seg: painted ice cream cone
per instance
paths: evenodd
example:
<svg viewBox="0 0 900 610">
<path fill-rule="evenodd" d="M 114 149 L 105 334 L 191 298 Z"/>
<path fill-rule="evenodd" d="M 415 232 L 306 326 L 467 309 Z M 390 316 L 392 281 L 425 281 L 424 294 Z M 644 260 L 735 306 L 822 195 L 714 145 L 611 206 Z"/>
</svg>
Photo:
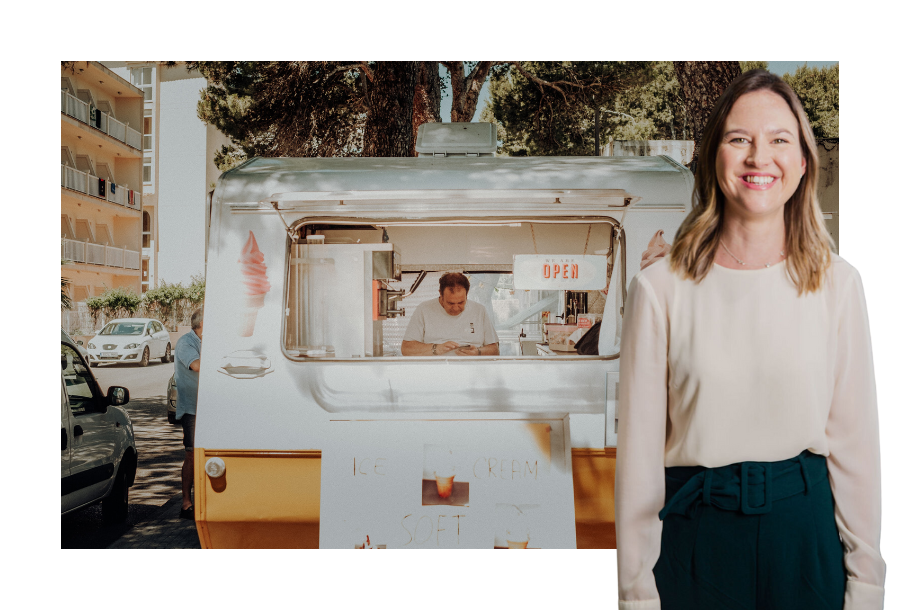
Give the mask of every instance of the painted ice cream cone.
<svg viewBox="0 0 900 610">
<path fill-rule="evenodd" d="M 248 240 L 242 249 L 239 261 L 243 275 L 244 293 L 244 306 L 239 323 L 239 336 L 248 337 L 253 335 L 257 315 L 259 310 L 263 307 L 265 297 L 271 286 L 267 280 L 264 256 L 259 249 L 254 234 L 250 230 Z"/>
<path fill-rule="evenodd" d="M 510 549 L 526 549 L 528 544 L 528 540 L 522 541 L 517 541 L 507 540 L 509 550 Z"/>
</svg>

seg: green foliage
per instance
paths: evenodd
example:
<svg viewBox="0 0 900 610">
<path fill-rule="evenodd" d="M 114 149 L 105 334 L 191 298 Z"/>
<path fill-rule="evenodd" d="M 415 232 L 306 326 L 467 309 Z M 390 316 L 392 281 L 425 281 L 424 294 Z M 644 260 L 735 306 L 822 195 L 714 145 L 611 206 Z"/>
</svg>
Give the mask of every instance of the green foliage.
<svg viewBox="0 0 900 610">
<path fill-rule="evenodd" d="M 149 290 L 143 294 L 143 307 L 148 316 L 159 319 L 165 326 L 170 326 L 173 318 L 177 315 L 179 307 L 186 298 L 186 292 L 184 288 L 180 283 L 176 284 L 168 284 L 163 281 L 160 286 Z"/>
<path fill-rule="evenodd" d="M 783 77 L 786 83 L 792 87 L 800 99 L 806 112 L 816 138 L 839 138 L 839 64 L 824 68 L 810 68 L 805 64 L 792 75 L 786 73 Z"/>
<path fill-rule="evenodd" d="M 130 289 L 118 288 L 105 290 L 100 296 L 88 298 L 85 303 L 95 324 L 99 325 L 101 319 L 105 320 L 112 318 L 131 317 L 142 304 L 142 297 Z"/>
<path fill-rule="evenodd" d="M 71 310 L 73 307 L 73 303 L 69 294 L 69 288 L 71 284 L 70 280 L 61 276 L 61 308 L 65 310 Z M 61 259 L 61 266 L 64 266 L 70 263 L 71 261 L 65 259 Z"/>
<path fill-rule="evenodd" d="M 127 317 L 148 317 L 158 319 L 172 331 L 178 325 L 187 325 L 193 310 L 202 306 L 205 296 L 205 280 L 200 276 L 192 276 L 190 284 L 186 287 L 179 283 L 169 284 L 164 281 L 157 287 L 149 290 L 142 295 L 138 295 L 131 291 L 119 288 L 106 290 L 103 294 L 90 298 L 85 301 L 95 326 L 99 327 L 112 319 Z"/>
<path fill-rule="evenodd" d="M 191 276 L 191 283 L 185 290 L 186 298 L 194 309 L 205 301 L 205 280 L 202 276 L 196 275 L 198 276 Z"/>
<path fill-rule="evenodd" d="M 660 139 L 693 140 L 694 136 L 679 83 L 672 62 L 650 62 L 641 66 L 639 78 L 632 67 L 620 90 L 606 97 L 569 96 L 567 105 L 558 94 L 554 104 L 547 99 L 556 93 L 545 86 L 543 95 L 534 83 L 510 66 L 495 67 L 489 86 L 490 98 L 480 118 L 483 122 L 496 122 L 502 145 L 498 152 L 510 156 L 539 155 L 593 155 L 594 106 L 599 109 L 597 123 L 601 147 L 611 140 L 637 140 Z M 784 75 L 784 79 L 794 88 L 803 103 L 817 138 L 838 137 L 838 65 L 821 70 L 804 66 L 793 75 Z M 546 62 L 524 62 L 523 66 L 546 81 L 562 75 Z M 768 68 L 768 62 L 762 61 L 740 62 L 742 71 Z M 587 62 L 554 62 L 561 65 L 570 64 L 569 72 L 577 73 L 590 72 L 580 65 Z"/>
<path fill-rule="evenodd" d="M 208 85 L 202 92 L 197 114 L 204 122 L 214 125 L 234 143 L 216 152 L 214 160 L 220 170 L 227 170 L 254 156 L 352 156 L 361 153 L 366 101 L 365 78 L 360 69 L 338 62 L 192 62 L 186 62 L 187 70 L 197 70 L 207 79 Z"/>
<path fill-rule="evenodd" d="M 754 69 L 763 69 L 768 71 L 768 61 L 742 61 L 739 62 L 742 73 L 747 72 Z"/>
<path fill-rule="evenodd" d="M 645 62 L 521 62 L 521 67 L 535 78 L 530 78 L 516 67 L 506 64 L 493 68 L 489 89 L 491 97 L 481 119 L 496 122 L 503 142 L 498 152 L 512 156 L 537 155 L 592 155 L 594 143 L 594 108 L 603 109 L 598 120 L 602 143 L 620 118 L 608 108 L 618 94 L 648 80 L 650 66 Z M 545 84 L 536 84 L 535 79 L 542 80 Z"/>
<path fill-rule="evenodd" d="M 489 87 L 491 97 L 480 120 L 497 122 L 499 136 L 503 143 L 498 152 L 509 155 L 593 155 L 595 111 L 601 147 L 610 140 L 677 139 L 692 139 L 692 131 L 686 121 L 683 97 L 671 62 L 523 62 L 523 67 L 544 80 L 567 79 L 585 83 L 598 81 L 606 86 L 584 90 L 582 94 L 562 96 L 546 86 L 542 90 L 512 66 L 494 70 Z"/>
</svg>

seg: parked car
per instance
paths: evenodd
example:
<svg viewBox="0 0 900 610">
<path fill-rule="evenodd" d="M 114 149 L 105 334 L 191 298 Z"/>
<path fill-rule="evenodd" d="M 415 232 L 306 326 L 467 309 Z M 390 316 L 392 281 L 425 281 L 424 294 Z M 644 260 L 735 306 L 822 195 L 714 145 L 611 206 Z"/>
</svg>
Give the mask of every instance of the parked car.
<svg viewBox="0 0 900 610">
<path fill-rule="evenodd" d="M 71 338 L 65 330 L 61 328 L 61 341 L 66 342 L 73 344 L 88 365 L 90 362 L 88 351 L 83 346 L 83 341 L 80 340 L 76 341 Z"/>
<path fill-rule="evenodd" d="M 167 393 L 167 416 L 169 424 L 176 424 L 177 420 L 175 418 L 177 403 L 177 390 L 174 373 L 168 382 Z"/>
<path fill-rule="evenodd" d="M 116 522 L 126 520 L 128 513 L 128 489 L 135 483 L 137 455 L 132 423 L 123 406 L 129 401 L 129 389 L 119 386 L 109 387 L 106 396 L 102 394 L 96 379 L 74 343 L 63 339 L 61 345 L 61 509 L 63 515 L 100 502 L 104 521 Z"/>
<path fill-rule="evenodd" d="M 159 358 L 164 363 L 173 361 L 171 340 L 168 332 L 158 320 L 146 318 L 129 318 L 110 321 L 87 345 L 92 364 L 126 362 L 137 363 L 141 366 L 147 366 L 152 358 Z"/>
</svg>

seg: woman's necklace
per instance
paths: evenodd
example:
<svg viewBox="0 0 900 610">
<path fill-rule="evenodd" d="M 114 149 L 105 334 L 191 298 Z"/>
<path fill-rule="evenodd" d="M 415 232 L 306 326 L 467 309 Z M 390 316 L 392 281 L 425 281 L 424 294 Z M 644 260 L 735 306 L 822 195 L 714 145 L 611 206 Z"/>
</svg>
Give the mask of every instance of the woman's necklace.
<svg viewBox="0 0 900 610">
<path fill-rule="evenodd" d="M 724 242 L 720 240 L 721 244 L 727 253 L 738 263 L 744 267 L 747 263 L 741 260 L 732 253 L 727 247 Z M 784 250 L 780 251 L 780 258 L 785 256 Z M 772 263 L 767 262 L 765 265 L 766 269 L 770 267 Z"/>
</svg>

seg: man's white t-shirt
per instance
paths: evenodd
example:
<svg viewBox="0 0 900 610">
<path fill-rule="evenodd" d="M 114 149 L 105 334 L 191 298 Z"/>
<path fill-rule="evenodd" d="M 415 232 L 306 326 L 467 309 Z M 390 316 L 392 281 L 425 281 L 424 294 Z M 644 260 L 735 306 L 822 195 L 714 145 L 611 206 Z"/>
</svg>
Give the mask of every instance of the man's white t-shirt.
<svg viewBox="0 0 900 610">
<path fill-rule="evenodd" d="M 467 300 L 465 308 L 458 316 L 452 316 L 445 311 L 437 298 L 425 302 L 418 306 L 412 315 L 403 340 L 439 344 L 449 341 L 453 341 L 461 345 L 470 345 L 477 347 L 498 343 L 499 339 L 488 317 L 485 307 L 475 301 Z"/>
</svg>

